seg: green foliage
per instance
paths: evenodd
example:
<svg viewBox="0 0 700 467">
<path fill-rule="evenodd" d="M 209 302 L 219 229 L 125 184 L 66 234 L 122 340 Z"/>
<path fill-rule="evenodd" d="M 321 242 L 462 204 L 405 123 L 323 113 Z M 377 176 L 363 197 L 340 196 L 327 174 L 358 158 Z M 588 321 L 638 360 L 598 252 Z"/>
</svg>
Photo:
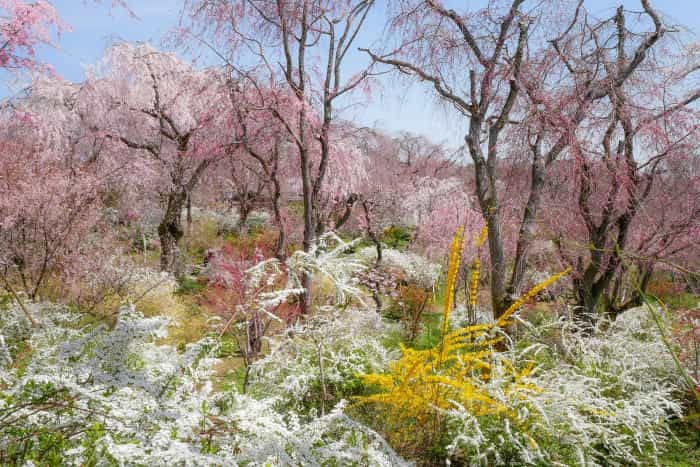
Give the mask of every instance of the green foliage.
<svg viewBox="0 0 700 467">
<path fill-rule="evenodd" d="M 175 292 L 176 295 L 196 295 L 205 290 L 206 284 L 196 278 L 189 276 L 184 276 L 177 279 L 178 286 Z"/>
<path fill-rule="evenodd" d="M 700 305 L 700 295 L 689 293 L 684 292 L 682 293 L 669 296 L 664 299 L 664 303 L 671 309 L 675 310 L 680 309 L 692 309 Z"/>
<path fill-rule="evenodd" d="M 664 450 L 659 459 L 659 465 L 666 467 L 683 467 L 696 465 L 700 465 L 700 428 L 694 426 L 689 422 L 682 420 L 676 420 L 671 426 L 675 437 L 666 445 Z"/>
<path fill-rule="evenodd" d="M 102 424 L 96 422 L 86 427 L 78 424 L 68 423 L 42 426 L 35 424 L 26 424 L 16 417 L 11 410 L 0 410 L 0 436 L 4 441 L 4 451 L 0 453 L 0 465 L 23 465 L 31 461 L 36 465 L 59 466 L 64 465 L 64 452 L 75 445 L 74 437 L 81 435 L 80 447 L 84 450 L 84 465 L 90 466 L 97 465 L 97 459 L 102 460 L 101 465 L 113 465 L 104 461 L 110 460 L 110 456 L 106 455 L 104 448 L 99 446 L 99 440 L 106 434 Z M 4 397 L 0 402 L 0 407 L 15 407 L 20 406 L 38 411 L 52 408 L 54 416 L 58 422 L 64 415 L 68 420 L 73 411 L 73 395 L 66 389 L 59 389 L 51 382 L 38 382 L 30 380 L 14 395 Z"/>
<path fill-rule="evenodd" d="M 388 318 L 398 320 L 402 325 L 407 341 L 413 341 L 419 334 L 423 326 L 423 316 L 430 308 L 432 295 L 432 291 L 423 289 L 416 284 L 397 285 L 393 302 L 385 311 Z"/>
<path fill-rule="evenodd" d="M 8 306 L 12 303 L 12 298 L 10 294 L 4 293 L 4 291 L 0 290 L 0 310 L 6 310 Z"/>
<path fill-rule="evenodd" d="M 231 357 L 240 355 L 240 350 L 239 345 L 235 338 L 228 334 L 224 334 L 220 340 L 217 357 L 222 358 Z"/>
<path fill-rule="evenodd" d="M 408 247 L 412 240 L 412 233 L 410 228 L 403 226 L 399 226 L 393 225 L 385 230 L 382 234 L 381 241 L 390 248 L 400 250 L 404 250 Z"/>
<path fill-rule="evenodd" d="M 440 342 L 442 317 L 441 313 L 425 313 L 423 316 L 423 323 L 422 330 L 414 340 L 407 343 L 408 346 L 417 350 L 423 350 L 435 347 Z"/>
<path fill-rule="evenodd" d="M 187 253 L 192 263 L 197 264 L 202 264 L 206 256 L 206 253 L 209 249 L 214 248 L 220 243 L 219 232 L 219 228 L 216 220 L 210 218 L 204 217 L 194 221 L 189 229 L 186 229 L 185 245 Z"/>
</svg>

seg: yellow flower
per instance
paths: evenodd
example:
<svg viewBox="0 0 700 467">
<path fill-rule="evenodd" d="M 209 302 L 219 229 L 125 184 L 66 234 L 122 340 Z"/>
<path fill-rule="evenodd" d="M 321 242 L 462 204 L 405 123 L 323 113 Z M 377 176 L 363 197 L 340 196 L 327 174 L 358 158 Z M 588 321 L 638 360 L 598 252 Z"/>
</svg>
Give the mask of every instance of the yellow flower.
<svg viewBox="0 0 700 467">
<path fill-rule="evenodd" d="M 477 295 L 478 291 L 478 285 L 480 270 L 480 259 L 476 258 L 474 262 L 474 266 L 471 277 L 470 286 L 470 305 L 472 308 L 476 306 Z"/>
<path fill-rule="evenodd" d="M 522 398 L 526 392 L 538 392 L 542 390 L 526 380 L 534 368 L 532 362 L 520 368 L 505 354 L 497 354 L 493 346 L 503 341 L 504 337 L 496 331 L 506 325 L 514 312 L 537 293 L 570 272 L 570 269 L 554 275 L 534 287 L 509 307 L 496 323 L 475 325 L 449 331 L 449 321 L 464 242 L 464 227 L 460 227 L 455 235 L 451 244 L 446 282 L 442 329 L 440 343 L 431 349 L 417 350 L 401 346 L 402 356 L 399 360 L 391 363 L 387 373 L 359 375 L 365 384 L 373 386 L 377 393 L 355 398 L 361 404 L 373 403 L 383 407 L 393 419 L 403 422 L 410 421 L 406 426 L 425 425 L 430 422 L 439 423 L 441 411 L 459 404 L 475 415 L 497 415 L 509 417 L 514 423 L 518 423 L 516 411 L 493 398 L 486 383 L 499 378 L 499 386 L 507 398 Z M 474 305 L 480 263 L 477 258 L 470 286 L 470 300 Z M 476 241 L 477 248 L 484 244 L 488 231 L 484 228 Z M 408 436 L 408 432 L 392 434 L 396 437 Z"/>
<path fill-rule="evenodd" d="M 477 249 L 482 247 L 485 242 L 488 232 L 488 228 L 489 227 L 485 226 L 481 229 L 479 236 L 475 239 L 475 245 Z"/>
<path fill-rule="evenodd" d="M 473 271 L 471 276 L 469 296 L 470 296 L 470 305 L 473 309 L 476 305 L 478 289 L 478 283 L 479 279 L 481 262 L 477 252 L 477 256 L 474 261 Z M 478 250 L 484 245 L 488 233 L 488 229 L 486 226 L 481 229 L 479 236 L 475 238 L 475 245 Z"/>
<path fill-rule="evenodd" d="M 571 268 L 567 268 L 567 269 L 559 273 L 553 275 L 536 285 L 517 300 L 510 305 L 500 317 L 497 322 L 498 327 L 506 327 L 509 323 L 509 319 L 522 305 L 535 296 L 541 291 L 571 272 Z"/>
<path fill-rule="evenodd" d="M 464 226 L 460 226 L 455 235 L 451 244 L 446 283 L 444 308 L 443 313 L 443 321 L 442 336 L 446 334 L 449 323 L 449 318 L 453 305 L 454 293 L 461 262 L 464 240 Z"/>
</svg>

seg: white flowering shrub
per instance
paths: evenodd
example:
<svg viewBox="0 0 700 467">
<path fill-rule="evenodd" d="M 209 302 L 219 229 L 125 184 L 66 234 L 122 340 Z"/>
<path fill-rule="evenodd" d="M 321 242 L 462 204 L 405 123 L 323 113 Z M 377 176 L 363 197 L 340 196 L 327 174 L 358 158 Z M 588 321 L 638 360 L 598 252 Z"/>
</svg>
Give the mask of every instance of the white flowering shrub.
<svg viewBox="0 0 700 467">
<path fill-rule="evenodd" d="M 288 288 L 297 288 L 301 286 L 301 280 L 303 273 L 309 273 L 316 281 L 328 283 L 334 294 L 332 302 L 334 305 L 348 303 L 350 299 L 354 299 L 363 304 L 363 295 L 359 285 L 357 274 L 365 270 L 367 266 L 363 261 L 350 253 L 361 239 L 346 242 L 334 233 L 330 232 L 318 238 L 308 253 L 297 249 L 286 261 L 286 265 L 289 272 L 289 281 Z"/>
<path fill-rule="evenodd" d="M 422 256 L 412 253 L 389 248 L 382 249 L 382 265 L 398 268 L 405 273 L 407 279 L 427 289 L 432 288 L 439 278 L 442 268 L 440 264 L 430 262 L 429 260 Z M 367 247 L 360 250 L 356 255 L 368 264 L 372 264 L 376 261 L 377 253 L 375 247 Z"/>
<path fill-rule="evenodd" d="M 398 356 L 395 351 L 388 350 L 381 341 L 386 335 L 398 332 L 395 325 L 384 322 L 375 311 L 364 309 L 351 309 L 344 311 L 331 310 L 313 317 L 303 323 L 287 329 L 283 334 L 271 339 L 271 351 L 267 356 L 254 364 L 251 373 L 251 392 L 268 397 L 275 397 L 285 410 L 293 410 L 300 413 L 325 413 L 342 399 L 357 394 L 362 388 L 358 374 L 384 370 L 387 364 Z"/>
<path fill-rule="evenodd" d="M 550 350 L 541 345 L 532 345 L 514 356 L 522 362 L 540 352 L 549 354 L 548 360 L 524 381 L 539 389 L 521 391 L 518 396 L 499 400 L 510 409 L 500 417 L 478 417 L 461 406 L 448 411 L 451 441 L 448 448 L 451 457 L 472 465 L 546 464 L 551 465 L 650 465 L 671 435 L 666 421 L 681 414 L 678 394 L 681 382 L 672 360 L 646 310 L 640 308 L 624 313 L 615 322 L 602 324 L 593 335 L 586 335 L 573 327 L 571 323 L 560 326 L 562 353 L 552 358 Z M 498 385 L 498 381 L 490 381 L 489 385 Z M 489 391 L 497 396 L 499 391 Z"/>
<path fill-rule="evenodd" d="M 305 423 L 292 413 L 280 414 L 274 408 L 277 403 L 275 397 L 258 400 L 233 392 L 216 392 L 212 383 L 217 341 L 211 337 L 189 345 L 183 352 L 155 342 L 167 334 L 168 317 L 145 318 L 132 307 L 121 310 L 114 327 L 99 323 L 81 325 L 80 316 L 55 306 L 37 306 L 33 308 L 41 327 L 32 330 L 21 313 L 12 307 L 2 313 L 0 380 L 0 465 L 276 465 L 405 465 L 376 433 L 348 418 L 339 406 L 328 414 Z"/>
<path fill-rule="evenodd" d="M 362 303 L 362 293 L 358 286 L 357 273 L 366 269 L 365 263 L 348 254 L 358 241 L 346 242 L 332 232 L 323 235 L 315 242 L 309 252 L 296 251 L 283 262 L 276 258 L 264 258 L 257 249 L 253 258 L 234 256 L 228 256 L 224 252 L 215 252 L 211 255 L 209 267 L 206 273 L 210 283 L 229 289 L 237 289 L 241 305 L 249 309 L 262 309 L 269 313 L 282 303 L 304 293 L 302 277 L 306 273 L 318 281 L 328 283 L 333 292 L 333 299 L 330 304 L 339 305 L 348 303 L 350 299 L 355 299 Z"/>
<path fill-rule="evenodd" d="M 173 293 L 178 285 L 171 276 L 133 268 L 129 275 L 126 300 L 137 304 L 121 308 L 112 321 L 102 321 L 92 315 L 73 312 L 61 305 L 25 303 L 40 326 L 32 327 L 23 312 L 7 297 L 0 302 L 0 465 L 375 465 L 398 466 L 406 464 L 377 432 L 347 415 L 353 413 L 391 439 L 389 429 L 416 431 L 415 423 L 403 427 L 357 408 L 347 410 L 346 401 L 366 392 L 358 375 L 385 371 L 399 356 L 384 343 L 400 334 L 399 324 L 387 324 L 366 300 L 357 278 L 367 269 L 366 256 L 352 253 L 354 244 L 329 233 L 308 253 L 296 252 L 285 264 L 273 259 L 218 270 L 217 280 L 227 287 L 244 287 L 240 313 L 256 312 L 273 318 L 274 308 L 302 293 L 301 276 L 305 272 L 330 285 L 331 295 L 319 300 L 312 315 L 268 339 L 257 360 L 249 362 L 248 393 L 242 394 L 222 384 L 222 343 L 218 336 L 208 334 L 166 346 L 181 327 L 192 327 Z M 456 404 L 442 413 L 436 446 L 424 446 L 432 461 L 448 459 L 458 465 L 652 465 L 670 437 L 668 420 L 681 415 L 682 385 L 677 370 L 647 310 L 641 308 L 625 312 L 613 322 L 602 322 L 589 334 L 566 320 L 526 324 L 514 331 L 508 349 L 484 356 L 490 378 L 474 378 L 473 394 L 487 394 L 500 410 L 479 413 L 474 406 Z M 430 266 L 402 253 L 389 261 L 411 274 Z M 458 307 L 450 325 L 461 326 L 467 314 Z M 511 365 L 535 369 L 513 375 Z M 492 322 L 489 315 L 480 313 L 478 322 Z M 240 334 L 250 336 L 250 326 L 242 326 Z M 394 447 L 411 456 L 398 441 Z"/>
</svg>

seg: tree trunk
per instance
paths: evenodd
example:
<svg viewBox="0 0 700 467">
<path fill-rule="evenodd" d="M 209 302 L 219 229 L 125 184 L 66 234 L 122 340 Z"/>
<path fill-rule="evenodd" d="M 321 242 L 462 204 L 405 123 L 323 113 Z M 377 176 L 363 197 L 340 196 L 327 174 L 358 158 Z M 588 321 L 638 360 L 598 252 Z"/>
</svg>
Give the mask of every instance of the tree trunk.
<svg viewBox="0 0 700 467">
<path fill-rule="evenodd" d="M 237 223 L 235 229 L 237 233 L 242 235 L 247 233 L 247 223 L 249 216 L 252 211 L 252 203 L 247 199 L 247 195 L 246 194 L 244 199 L 242 196 L 239 202 L 238 212 L 239 218 Z"/>
<path fill-rule="evenodd" d="M 188 236 L 191 235 L 192 231 L 193 218 L 192 217 L 192 209 L 191 194 L 188 193 L 186 199 L 186 216 L 187 226 Z"/>
<path fill-rule="evenodd" d="M 303 200 L 303 219 L 304 223 L 303 240 L 303 250 L 308 253 L 311 249 L 315 238 L 315 228 L 312 189 L 311 179 L 309 154 L 307 148 L 300 148 Z M 305 272 L 302 275 L 301 285 L 305 290 L 301 300 L 301 311 L 302 315 L 308 315 L 311 298 L 311 276 Z"/>
<path fill-rule="evenodd" d="M 492 308 L 495 319 L 499 318 L 508 307 L 511 301 L 506 288 L 506 271 L 504 251 L 500 227 L 500 207 L 496 190 L 496 158 L 494 153 L 497 135 L 490 134 L 490 141 L 491 145 L 488 162 L 484 157 L 479 141 L 482 124 L 480 117 L 472 117 L 470 122 L 469 133 L 465 140 L 474 164 L 477 197 L 482 215 L 488 228 L 488 239 L 490 266 L 490 281 Z"/>
<path fill-rule="evenodd" d="M 184 234 L 181 221 L 182 211 L 186 201 L 186 196 L 184 192 L 171 192 L 168 196 L 166 211 L 158 227 L 158 231 L 161 247 L 161 252 L 160 263 L 162 271 L 171 272 L 177 277 L 184 275 L 184 268 L 181 257 L 178 243 Z"/>
<path fill-rule="evenodd" d="M 383 258 L 382 255 L 382 249 L 381 242 L 372 228 L 371 223 L 370 210 L 367 204 L 367 201 L 362 201 L 362 205 L 365 218 L 365 222 L 367 226 L 366 230 L 369 237 L 372 242 L 375 246 L 377 254 L 377 258 L 374 266 L 379 266 L 381 263 Z"/>
<path fill-rule="evenodd" d="M 516 297 L 521 295 L 522 291 L 521 289 L 524 276 L 529 257 L 530 250 L 535 238 L 537 214 L 539 209 L 541 198 L 541 192 L 544 181 L 545 164 L 539 151 L 539 148 L 533 148 L 533 155 L 530 190 L 519 232 L 513 269 L 509 285 L 507 291 L 511 297 Z"/>
<path fill-rule="evenodd" d="M 620 300 L 618 291 L 621 286 L 622 278 L 622 274 L 618 274 L 613 291 L 607 301 L 606 312 L 612 319 L 616 319 L 620 314 L 629 309 L 643 305 L 643 296 L 646 292 L 648 286 L 652 276 L 655 264 L 651 262 L 647 264 L 638 264 L 638 270 L 639 276 L 638 283 L 633 285 L 630 298 L 624 301 Z"/>
<path fill-rule="evenodd" d="M 285 246 L 286 238 L 284 227 L 284 223 L 280 207 L 281 189 L 279 182 L 275 177 L 273 181 L 272 206 L 275 220 L 278 230 L 278 236 L 275 247 L 275 255 L 280 261 L 284 260 L 285 254 Z"/>
<path fill-rule="evenodd" d="M 354 205 L 357 201 L 359 197 L 357 194 L 353 193 L 348 196 L 345 202 L 345 209 L 342 215 L 336 220 L 334 228 L 336 231 L 339 229 L 349 220 L 352 213 L 352 209 Z"/>
<path fill-rule="evenodd" d="M 490 277 L 492 307 L 495 319 L 499 318 L 505 311 L 511 303 L 511 299 L 507 292 L 506 285 L 506 274 L 505 259 L 500 229 L 500 225 L 498 212 L 496 211 L 488 216 L 486 220 L 489 230 L 488 237 L 491 271 L 491 279 Z"/>
<path fill-rule="evenodd" d="M 597 306 L 602 296 L 602 290 L 596 287 L 596 283 L 590 283 L 590 281 L 583 280 L 577 288 L 576 286 L 577 304 L 578 308 L 575 317 L 580 323 L 591 325 L 596 321 L 596 312 Z"/>
</svg>

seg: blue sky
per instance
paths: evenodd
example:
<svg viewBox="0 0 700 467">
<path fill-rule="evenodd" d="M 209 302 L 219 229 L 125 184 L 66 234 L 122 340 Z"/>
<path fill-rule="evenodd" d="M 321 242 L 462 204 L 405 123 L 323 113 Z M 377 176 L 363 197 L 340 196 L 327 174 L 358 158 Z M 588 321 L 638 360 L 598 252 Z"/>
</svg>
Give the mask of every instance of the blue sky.
<svg viewBox="0 0 700 467">
<path fill-rule="evenodd" d="M 57 43 L 57 48 L 42 48 L 39 52 L 40 59 L 54 66 L 58 73 L 67 80 L 78 81 L 83 78 L 83 66 L 97 61 L 102 55 L 105 48 L 114 40 L 149 41 L 157 45 L 161 43 L 163 38 L 177 23 L 181 4 L 181 0 L 127 0 L 138 18 L 134 19 L 121 10 L 109 10 L 109 0 L 103 0 L 103 4 L 96 4 L 88 0 L 53 0 L 54 5 L 64 20 L 72 26 L 73 32 L 62 34 Z M 375 125 L 389 131 L 406 130 L 423 134 L 436 141 L 444 141 L 452 145 L 461 144 L 462 124 L 451 110 L 438 108 L 431 94 L 426 94 L 424 86 L 414 85 L 410 87 L 400 86 L 393 80 L 388 80 L 386 84 L 375 92 L 368 104 L 346 110 L 346 116 L 369 126 Z M 670 22 L 684 24 L 696 35 L 700 30 L 700 0 L 652 0 L 652 4 L 664 13 Z M 631 9 L 639 9 L 639 0 L 585 0 L 590 10 L 602 16 L 610 12 L 620 3 Z M 7 76 L 0 76 L 2 80 L 1 95 L 10 95 L 22 87 L 19 83 Z M 480 6 L 484 0 L 453 0 L 454 5 Z M 374 18 L 368 26 L 376 31 L 378 36 L 382 26 L 380 18 Z"/>
</svg>

